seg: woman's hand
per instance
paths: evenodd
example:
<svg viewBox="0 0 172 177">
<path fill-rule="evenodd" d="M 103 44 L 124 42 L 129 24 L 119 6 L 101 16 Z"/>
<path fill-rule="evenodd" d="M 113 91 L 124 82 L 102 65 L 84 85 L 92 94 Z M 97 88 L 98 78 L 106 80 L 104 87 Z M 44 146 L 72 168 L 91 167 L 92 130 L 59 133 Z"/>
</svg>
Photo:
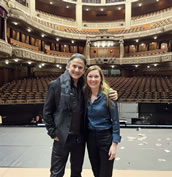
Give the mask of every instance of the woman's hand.
<svg viewBox="0 0 172 177">
<path fill-rule="evenodd" d="M 118 99 L 118 95 L 116 90 L 113 90 L 111 87 L 109 91 L 109 96 L 111 100 L 117 100 Z"/>
<path fill-rule="evenodd" d="M 113 142 L 112 143 L 112 144 L 109 150 L 109 154 L 108 152 L 109 156 L 109 160 L 113 160 L 114 159 L 117 152 L 117 143 Z"/>
<path fill-rule="evenodd" d="M 59 138 L 57 137 L 54 138 L 55 141 L 59 141 Z"/>
</svg>

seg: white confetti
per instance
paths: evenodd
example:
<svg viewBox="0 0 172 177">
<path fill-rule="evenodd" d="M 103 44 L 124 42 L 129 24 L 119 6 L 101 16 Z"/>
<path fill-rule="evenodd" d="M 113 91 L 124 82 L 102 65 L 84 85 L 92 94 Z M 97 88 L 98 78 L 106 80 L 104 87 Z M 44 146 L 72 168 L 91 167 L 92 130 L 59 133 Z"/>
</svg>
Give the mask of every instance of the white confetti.
<svg viewBox="0 0 172 177">
<path fill-rule="evenodd" d="M 122 146 L 120 149 L 124 149 L 126 148 Z"/>
<path fill-rule="evenodd" d="M 144 134 L 138 134 L 138 136 L 140 136 L 144 137 L 146 135 Z"/>
<path fill-rule="evenodd" d="M 120 159 L 120 157 L 116 157 L 115 160 L 119 161 Z"/>
<path fill-rule="evenodd" d="M 145 144 L 142 143 L 137 144 L 141 146 Z"/>
<path fill-rule="evenodd" d="M 168 139 L 168 141 L 172 139 L 170 138 L 166 138 L 167 141 Z"/>
<path fill-rule="evenodd" d="M 163 150 L 168 153 L 171 152 L 171 151 L 167 149 Z"/>
<path fill-rule="evenodd" d="M 164 159 L 158 159 L 158 161 L 162 162 L 166 162 L 166 160 Z"/>
<path fill-rule="evenodd" d="M 163 144 L 158 144 L 157 142 L 156 146 L 161 146 Z"/>
<path fill-rule="evenodd" d="M 128 137 L 128 141 L 132 141 L 136 139 L 136 137 L 129 137 L 128 135 L 127 139 Z"/>
<path fill-rule="evenodd" d="M 142 141 L 147 138 L 146 136 L 144 137 L 138 138 L 139 141 Z"/>
</svg>

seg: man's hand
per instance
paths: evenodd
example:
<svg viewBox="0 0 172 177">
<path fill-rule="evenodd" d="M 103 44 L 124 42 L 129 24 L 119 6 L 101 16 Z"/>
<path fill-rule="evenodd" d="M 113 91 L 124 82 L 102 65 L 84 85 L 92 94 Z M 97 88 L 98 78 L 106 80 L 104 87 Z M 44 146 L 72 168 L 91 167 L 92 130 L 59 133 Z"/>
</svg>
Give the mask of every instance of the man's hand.
<svg viewBox="0 0 172 177">
<path fill-rule="evenodd" d="M 113 90 L 111 87 L 109 91 L 109 96 L 111 100 L 117 100 L 118 99 L 118 95 L 116 90 Z"/>
<path fill-rule="evenodd" d="M 59 141 L 59 138 L 57 137 L 54 138 L 55 141 Z"/>
</svg>

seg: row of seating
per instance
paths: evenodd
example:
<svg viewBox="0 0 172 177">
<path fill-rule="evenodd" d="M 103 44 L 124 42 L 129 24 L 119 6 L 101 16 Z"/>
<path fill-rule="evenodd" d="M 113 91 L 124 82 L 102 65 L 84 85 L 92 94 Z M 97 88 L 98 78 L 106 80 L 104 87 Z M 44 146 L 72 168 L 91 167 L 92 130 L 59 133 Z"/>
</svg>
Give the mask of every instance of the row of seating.
<svg viewBox="0 0 172 177">
<path fill-rule="evenodd" d="M 50 55 L 53 55 L 63 57 L 70 57 L 74 54 L 73 53 L 63 52 L 51 50 L 47 50 L 46 48 L 46 53 Z"/>
<path fill-rule="evenodd" d="M 161 77 L 156 76 L 148 77 L 149 76 L 143 77 L 144 76 L 132 77 L 122 77 L 118 76 L 120 77 L 107 77 L 107 80 L 110 84 L 112 88 L 118 91 L 119 101 L 140 102 L 165 102 L 167 103 L 172 102 L 172 76 L 159 76 Z M 0 89 L 0 104 L 29 103 L 43 103 L 46 97 L 48 88 L 48 83 L 56 78 L 56 76 L 53 76 L 49 77 L 43 77 L 13 81 L 9 83 L 4 84 Z"/>
<path fill-rule="evenodd" d="M 154 23 L 152 27 L 151 28 L 151 29 L 161 27 L 163 27 L 171 23 L 172 23 L 172 18 L 168 18 L 163 20 L 162 20 Z"/>
<path fill-rule="evenodd" d="M 170 8 L 163 9 L 158 11 L 153 12 L 138 16 L 132 17 L 132 20 L 137 20 L 142 18 L 146 18 L 156 16 L 164 13 L 169 12 L 172 10 L 171 6 Z"/>
<path fill-rule="evenodd" d="M 126 52 L 125 57 L 134 57 L 145 56 L 156 55 L 163 54 L 168 52 L 168 48 L 163 48 L 165 49 L 158 49 L 147 51 L 137 52 L 129 53 L 127 54 Z"/>
<path fill-rule="evenodd" d="M 32 45 L 22 42 L 16 40 L 12 38 L 10 38 L 10 42 L 9 40 L 10 44 L 11 44 L 18 47 L 22 47 L 30 49 L 35 51 L 39 51 L 39 48 L 36 46 Z"/>
</svg>

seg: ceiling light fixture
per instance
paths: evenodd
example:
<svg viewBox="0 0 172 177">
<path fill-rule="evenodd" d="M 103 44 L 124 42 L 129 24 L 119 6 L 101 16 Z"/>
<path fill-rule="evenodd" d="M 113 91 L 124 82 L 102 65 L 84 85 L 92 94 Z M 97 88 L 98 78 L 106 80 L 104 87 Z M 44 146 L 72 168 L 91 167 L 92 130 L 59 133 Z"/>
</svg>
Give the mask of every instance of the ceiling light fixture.
<svg viewBox="0 0 172 177">
<path fill-rule="evenodd" d="M 104 47 L 111 47 L 115 46 L 115 42 L 113 41 L 96 41 L 91 44 L 95 47 L 99 47 L 97 48 L 101 47 L 99 48 Z"/>
<path fill-rule="evenodd" d="M 26 30 L 29 32 L 33 31 L 29 28 Z"/>
<path fill-rule="evenodd" d="M 55 66 L 60 69 L 62 69 L 62 66 L 58 64 Z"/>
<path fill-rule="evenodd" d="M 18 25 L 18 23 L 17 22 L 13 22 L 14 25 Z"/>
<path fill-rule="evenodd" d="M 9 64 L 9 61 L 7 60 L 5 60 L 5 64 Z"/>
</svg>

